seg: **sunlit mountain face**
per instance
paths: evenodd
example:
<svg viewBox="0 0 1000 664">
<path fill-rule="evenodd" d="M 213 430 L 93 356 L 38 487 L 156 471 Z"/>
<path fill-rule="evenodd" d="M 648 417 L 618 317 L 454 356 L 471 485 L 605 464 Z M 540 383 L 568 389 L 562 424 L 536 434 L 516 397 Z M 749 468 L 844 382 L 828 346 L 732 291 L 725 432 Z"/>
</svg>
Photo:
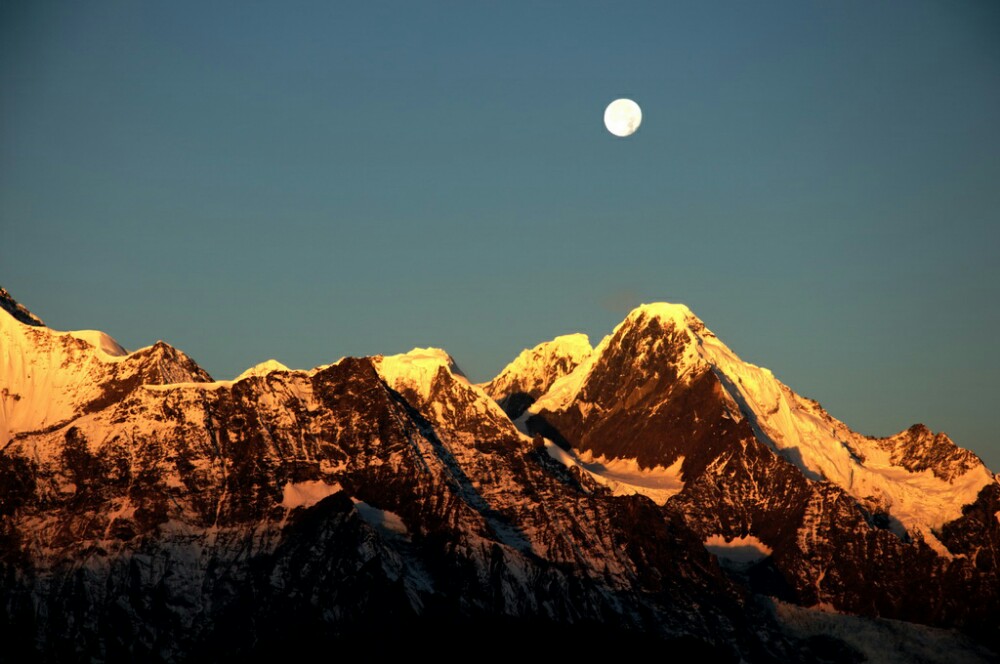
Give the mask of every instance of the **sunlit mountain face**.
<svg viewBox="0 0 1000 664">
<path fill-rule="evenodd" d="M 462 648 L 452 652 L 524 656 L 525 649 L 573 655 L 618 654 L 646 646 L 683 661 L 995 662 L 1000 612 L 1000 484 L 975 454 L 918 424 L 881 439 L 858 433 L 763 368 L 743 362 L 686 306 L 656 303 L 638 307 L 594 347 L 584 335 L 570 334 L 526 349 L 489 383 L 473 385 L 446 351 L 423 347 L 401 355 L 342 358 L 309 370 L 294 370 L 265 361 L 232 380 L 214 380 L 191 357 L 163 342 L 130 353 L 102 331 L 53 331 L 5 291 L 0 291 L 0 634 L 4 661 L 208 661 L 298 655 L 326 648 L 402 656 L 421 648 Z"/>
</svg>

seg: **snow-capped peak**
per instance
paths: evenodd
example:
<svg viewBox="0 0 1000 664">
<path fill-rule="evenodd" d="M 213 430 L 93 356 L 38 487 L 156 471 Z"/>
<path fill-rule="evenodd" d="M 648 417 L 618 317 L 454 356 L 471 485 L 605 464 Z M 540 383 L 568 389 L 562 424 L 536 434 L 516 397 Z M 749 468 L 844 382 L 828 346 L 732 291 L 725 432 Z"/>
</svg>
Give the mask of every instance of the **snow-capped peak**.
<svg viewBox="0 0 1000 664">
<path fill-rule="evenodd" d="M 635 321 L 643 317 L 653 318 L 685 325 L 691 322 L 700 322 L 688 306 L 681 304 L 661 302 L 655 302 L 640 305 L 632 310 L 626 317 L 624 322 Z"/>
<path fill-rule="evenodd" d="M 529 413 L 559 412 L 575 406 L 582 412 L 591 412 L 591 402 L 611 390 L 623 399 L 642 392 L 650 378 L 668 370 L 682 380 L 711 371 L 716 376 L 734 415 L 748 419 L 757 438 L 802 470 L 808 478 L 834 482 L 871 509 L 887 511 L 908 529 L 934 528 L 961 515 L 961 507 L 974 501 L 979 491 L 992 480 L 992 475 L 976 456 L 958 448 L 945 436 L 936 436 L 918 427 L 888 439 L 876 439 L 860 435 L 828 414 L 818 403 L 800 396 L 779 381 L 769 370 L 743 361 L 719 339 L 684 305 L 657 303 L 636 307 L 576 370 L 558 380 L 529 408 Z"/>
<path fill-rule="evenodd" d="M 441 348 L 415 348 L 406 353 L 386 356 L 376 356 L 372 358 L 380 374 L 386 382 L 396 390 L 407 388 L 419 394 L 422 400 L 429 398 L 434 379 L 442 368 L 446 370 L 462 382 L 469 382 L 450 355 Z"/>
<path fill-rule="evenodd" d="M 689 339 L 693 339 L 696 330 L 708 336 L 715 337 L 686 305 L 661 302 L 655 302 L 641 305 L 632 310 L 592 351 L 574 370 L 554 381 L 547 391 L 530 408 L 530 412 L 539 412 L 543 410 L 564 410 L 574 401 L 585 384 L 592 369 L 616 339 L 621 339 L 627 332 L 634 330 L 641 335 L 645 334 L 644 330 L 652 322 L 658 322 L 658 330 L 647 335 L 658 339 L 653 339 L 653 343 L 661 343 L 659 331 L 668 327 L 675 330 L 692 330 Z M 695 346 L 688 343 L 685 360 L 690 362 L 696 358 Z"/>
<path fill-rule="evenodd" d="M 519 435 L 504 411 L 480 386 L 472 384 L 459 369 L 452 358 L 446 351 L 436 348 L 416 348 L 407 353 L 389 356 L 375 356 L 371 358 L 376 370 L 389 387 L 401 394 L 430 421 L 440 427 L 445 436 L 470 442 L 476 438 L 483 423 L 488 423 L 493 430 L 508 431 L 513 439 Z"/>
<path fill-rule="evenodd" d="M 263 377 L 275 371 L 289 371 L 288 367 L 282 363 L 274 359 L 269 359 L 247 369 L 234 379 L 235 382 L 251 377 Z"/>
<path fill-rule="evenodd" d="M 576 364 L 587 358 L 593 351 L 587 335 L 580 333 L 556 336 L 552 341 L 543 342 L 530 349 L 525 349 L 496 376 L 489 384 L 493 390 L 508 384 L 532 379 L 538 376 L 539 372 L 543 372 L 550 368 L 548 364 L 554 359 L 564 358 Z"/>
<path fill-rule="evenodd" d="M 486 392 L 504 408 L 515 419 L 535 399 L 548 390 L 555 381 L 571 372 L 592 354 L 593 350 L 586 335 L 578 333 L 556 337 L 552 340 L 538 344 L 533 348 L 524 350 L 491 381 L 483 386 Z"/>
</svg>

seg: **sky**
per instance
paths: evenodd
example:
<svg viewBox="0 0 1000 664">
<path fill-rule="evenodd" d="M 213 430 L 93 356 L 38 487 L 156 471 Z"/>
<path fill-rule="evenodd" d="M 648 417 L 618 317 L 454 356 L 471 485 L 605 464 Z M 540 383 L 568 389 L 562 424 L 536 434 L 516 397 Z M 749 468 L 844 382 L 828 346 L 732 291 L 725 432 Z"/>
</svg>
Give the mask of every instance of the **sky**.
<svg viewBox="0 0 1000 664">
<path fill-rule="evenodd" d="M 521 350 L 562 333 L 586 332 L 595 343 L 642 301 L 684 302 L 744 360 L 769 367 L 784 382 L 863 433 L 886 436 L 919 421 L 943 431 L 1000 470 L 1000 348 L 1000 5 L 994 2 L 792 2 L 316 2 L 5 2 L 0 5 L 0 283 L 55 329 L 102 329 L 130 349 L 164 340 L 185 351 L 217 378 L 228 378 L 269 357 L 303 369 L 350 355 L 390 354 L 429 344 L 447 349 L 473 381 L 488 380 Z M 604 107 L 621 96 L 641 104 L 643 125 L 631 138 L 615 138 L 602 127 Z"/>
</svg>

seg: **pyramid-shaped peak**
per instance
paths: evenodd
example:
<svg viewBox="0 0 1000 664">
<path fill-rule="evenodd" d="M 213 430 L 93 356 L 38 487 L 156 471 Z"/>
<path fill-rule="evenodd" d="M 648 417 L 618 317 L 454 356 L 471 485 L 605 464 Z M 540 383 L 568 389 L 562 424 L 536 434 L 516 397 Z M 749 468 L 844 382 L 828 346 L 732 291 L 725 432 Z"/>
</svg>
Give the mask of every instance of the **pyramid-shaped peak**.
<svg viewBox="0 0 1000 664">
<path fill-rule="evenodd" d="M 289 369 L 286 365 L 274 359 L 270 359 L 248 368 L 235 379 L 237 381 L 252 377 L 263 377 L 275 371 L 288 371 Z"/>
</svg>

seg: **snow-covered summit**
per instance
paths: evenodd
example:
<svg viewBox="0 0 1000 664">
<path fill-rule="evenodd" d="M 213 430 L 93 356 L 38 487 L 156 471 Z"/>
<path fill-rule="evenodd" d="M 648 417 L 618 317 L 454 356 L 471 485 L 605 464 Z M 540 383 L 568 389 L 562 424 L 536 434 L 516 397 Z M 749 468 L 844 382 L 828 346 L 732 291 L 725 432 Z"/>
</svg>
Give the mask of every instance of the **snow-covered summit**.
<svg viewBox="0 0 1000 664">
<path fill-rule="evenodd" d="M 635 321 L 644 317 L 657 319 L 681 324 L 700 323 L 700 321 L 687 305 L 676 303 L 655 302 L 642 304 L 630 311 L 623 322 Z"/>
<path fill-rule="evenodd" d="M 420 395 L 422 399 L 429 399 L 434 379 L 442 368 L 465 383 L 469 382 L 459 368 L 452 357 L 444 349 L 429 347 L 427 348 L 415 348 L 406 353 L 385 356 L 379 355 L 372 358 L 380 374 L 387 383 L 398 391 L 407 388 Z"/>
<path fill-rule="evenodd" d="M 608 350 L 614 339 L 622 340 L 628 334 L 635 337 L 651 337 L 654 346 L 663 344 L 661 332 L 667 328 L 678 331 L 692 329 L 708 336 L 714 336 L 686 305 L 661 302 L 640 305 L 632 310 L 573 370 L 557 378 L 529 409 L 533 412 L 564 410 L 575 400 L 595 365 Z M 696 355 L 692 346 L 687 353 L 687 360 L 693 360 Z M 635 355 L 632 360 L 641 363 L 642 357 Z M 651 325 L 656 329 L 647 331 Z"/>
<path fill-rule="evenodd" d="M 582 362 L 589 358 L 593 351 L 586 334 L 576 333 L 557 337 L 550 341 L 541 343 L 533 348 L 524 350 L 491 381 L 483 386 L 486 392 L 504 408 L 512 418 L 518 417 L 529 404 L 548 390 L 554 382 L 571 372 Z"/>
<path fill-rule="evenodd" d="M 438 348 L 415 348 L 407 353 L 389 356 L 375 356 L 371 359 L 377 372 L 390 387 L 401 394 L 439 429 L 439 435 L 469 442 L 476 437 L 484 425 L 493 430 L 507 432 L 515 440 L 519 435 L 502 409 L 480 386 L 471 384 L 447 352 Z"/>
<path fill-rule="evenodd" d="M 275 371 L 289 371 L 288 367 L 282 363 L 274 359 L 269 359 L 247 369 L 234 379 L 234 383 L 249 377 L 263 377 Z"/>
</svg>

